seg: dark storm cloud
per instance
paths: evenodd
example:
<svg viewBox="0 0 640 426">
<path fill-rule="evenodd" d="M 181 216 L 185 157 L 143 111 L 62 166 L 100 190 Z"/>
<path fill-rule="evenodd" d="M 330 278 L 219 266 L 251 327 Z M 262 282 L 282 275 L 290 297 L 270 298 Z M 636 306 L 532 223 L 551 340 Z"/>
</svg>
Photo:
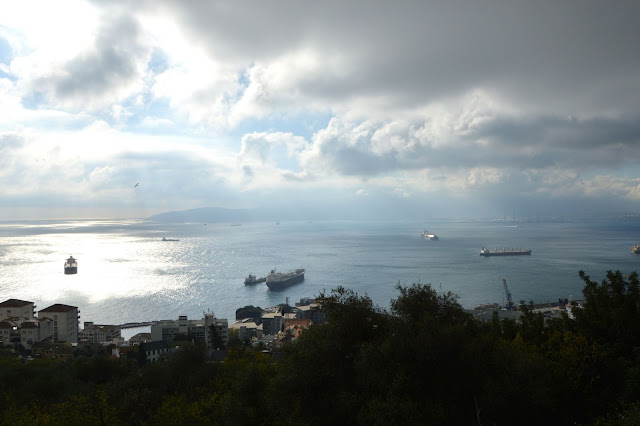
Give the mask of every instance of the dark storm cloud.
<svg viewBox="0 0 640 426">
<path fill-rule="evenodd" d="M 486 1 L 468 3 L 448 2 L 307 2 L 284 1 L 266 3 L 201 1 L 188 3 L 159 0 L 145 3 L 148 8 L 168 10 L 181 21 L 183 28 L 197 44 L 207 46 L 210 55 L 243 65 L 267 60 L 300 48 L 316 49 L 328 58 L 337 56 L 343 59 L 343 73 L 332 76 L 319 74 L 303 83 L 301 88 L 316 96 L 335 97 L 385 95 L 409 104 L 459 94 L 476 87 L 491 87 L 510 100 L 533 107 L 570 111 L 576 109 L 594 111 L 604 107 L 616 110 L 630 106 L 639 107 L 637 84 L 640 56 L 634 53 L 640 40 L 636 18 L 640 13 L 640 3 L 628 1 L 536 2 Z"/>
</svg>

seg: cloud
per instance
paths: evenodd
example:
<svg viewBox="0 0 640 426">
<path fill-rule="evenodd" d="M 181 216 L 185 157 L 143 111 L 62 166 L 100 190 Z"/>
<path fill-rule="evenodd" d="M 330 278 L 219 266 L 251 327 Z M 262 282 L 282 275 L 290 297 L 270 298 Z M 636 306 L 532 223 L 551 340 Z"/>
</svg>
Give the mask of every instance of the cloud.
<svg viewBox="0 0 640 426">
<path fill-rule="evenodd" d="M 292 158 L 296 156 L 298 152 L 305 148 L 307 144 L 304 138 L 289 133 L 275 132 L 277 133 L 256 132 L 242 136 L 242 143 L 240 151 L 237 157 L 241 161 L 258 161 L 263 164 L 272 160 L 279 160 L 273 155 L 278 148 L 284 148 L 284 151 L 280 157 Z"/>
<path fill-rule="evenodd" d="M 4 9 L 0 19 L 0 145 L 7 187 L 20 183 L 24 201 L 51 193 L 51 200 L 86 200 L 161 207 L 268 203 L 278 194 L 281 205 L 322 197 L 347 205 L 355 193 L 375 207 L 402 200 L 418 207 L 436 195 L 444 209 L 463 211 L 481 201 L 489 206 L 512 203 L 557 205 L 563 199 L 588 207 L 588 200 L 608 200 L 608 204 L 637 208 L 640 159 L 640 56 L 633 54 L 640 40 L 635 17 L 640 13 L 640 5 L 623 1 L 604 4 L 591 0 L 576 5 L 561 3 L 538 5 L 489 0 L 468 4 L 421 2 L 382 3 L 360 1 L 305 4 L 284 0 L 267 3 L 180 2 L 175 0 L 90 2 L 78 0 L 63 7 L 27 0 Z M 134 193 L 129 182 L 143 180 L 154 184 Z M 12 189 L 0 189 L 0 201 L 6 201 Z"/>
<path fill-rule="evenodd" d="M 92 46 L 62 65 L 59 70 L 52 70 L 50 75 L 42 75 L 33 82 L 32 89 L 34 93 L 46 92 L 52 104 L 73 107 L 99 107 L 129 96 L 132 92 L 141 89 L 142 79 L 152 50 L 141 39 L 141 30 L 137 20 L 127 15 L 112 16 L 102 24 Z"/>
</svg>

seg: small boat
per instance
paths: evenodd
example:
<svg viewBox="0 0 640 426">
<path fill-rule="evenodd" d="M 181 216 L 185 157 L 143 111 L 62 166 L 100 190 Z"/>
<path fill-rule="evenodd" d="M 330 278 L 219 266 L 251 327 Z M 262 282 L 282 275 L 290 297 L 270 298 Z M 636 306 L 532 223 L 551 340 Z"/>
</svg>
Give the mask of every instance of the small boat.
<svg viewBox="0 0 640 426">
<path fill-rule="evenodd" d="M 491 251 L 483 246 L 480 252 L 480 256 L 505 256 L 526 255 L 530 255 L 532 251 L 530 250 L 520 250 L 522 249 L 515 250 L 512 248 L 509 250 L 504 249 L 504 247 L 502 251 L 494 250 L 496 251 Z"/>
<path fill-rule="evenodd" d="M 636 254 L 640 254 L 640 246 L 638 243 L 631 248 L 631 252 Z"/>
<path fill-rule="evenodd" d="M 437 240 L 439 239 L 437 235 L 426 230 L 422 233 L 421 237 L 424 239 L 429 240 Z"/>
<path fill-rule="evenodd" d="M 266 281 L 266 277 L 258 278 L 255 276 L 251 274 L 249 274 L 248 277 L 245 278 L 244 283 L 246 285 L 250 285 L 259 283 L 264 282 Z"/>
<path fill-rule="evenodd" d="M 162 240 L 163 241 L 179 241 L 179 239 L 175 239 L 163 237 Z"/>
<path fill-rule="evenodd" d="M 70 256 L 65 262 L 64 267 L 64 274 L 76 274 L 77 272 L 77 260 L 72 257 L 74 256 Z"/>
</svg>

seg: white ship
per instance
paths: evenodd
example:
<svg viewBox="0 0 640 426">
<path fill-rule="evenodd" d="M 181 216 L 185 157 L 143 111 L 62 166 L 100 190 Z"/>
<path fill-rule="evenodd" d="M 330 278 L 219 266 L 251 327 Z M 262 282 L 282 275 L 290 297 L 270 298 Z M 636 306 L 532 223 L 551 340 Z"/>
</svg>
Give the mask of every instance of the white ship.
<svg viewBox="0 0 640 426">
<path fill-rule="evenodd" d="M 421 237 L 424 239 L 429 240 L 437 240 L 439 239 L 437 235 L 433 233 L 426 230 L 422 233 Z"/>
</svg>

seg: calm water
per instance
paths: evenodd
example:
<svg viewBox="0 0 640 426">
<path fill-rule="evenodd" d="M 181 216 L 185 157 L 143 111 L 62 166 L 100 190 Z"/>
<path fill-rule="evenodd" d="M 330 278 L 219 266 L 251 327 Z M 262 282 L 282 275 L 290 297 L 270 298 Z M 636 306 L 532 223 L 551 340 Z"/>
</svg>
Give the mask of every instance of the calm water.
<svg viewBox="0 0 640 426">
<path fill-rule="evenodd" d="M 136 221 L 76 221 L 58 222 L 0 223 L 0 300 L 16 298 L 35 302 L 38 310 L 57 302 L 80 307 L 82 321 L 117 323 L 177 318 L 181 314 L 193 319 L 201 318 L 204 311 L 214 311 L 217 317 L 235 318 L 235 309 L 246 305 L 275 306 L 289 298 L 291 303 L 341 285 L 371 297 L 376 304 L 385 308 L 396 295 L 395 284 L 430 283 L 435 289 L 457 293 L 462 305 L 470 308 L 485 302 L 505 302 L 501 278 L 506 278 L 514 300 L 554 301 L 561 297 L 580 298 L 583 285 L 577 274 L 581 268 L 594 279 L 601 280 L 609 269 L 628 273 L 639 269 L 640 256 L 630 253 L 630 247 L 640 240 L 640 221 L 618 221 L 591 223 L 527 223 L 514 227 L 499 223 L 343 222 L 246 223 L 239 226 L 224 224 L 165 225 Z M 273 268 L 283 271 L 300 267 L 306 269 L 305 281 L 280 292 L 269 291 L 265 285 L 244 286 L 243 279 L 250 273 L 263 277 Z M 511 247 L 534 250 L 531 256 L 483 258 L 478 253 L 483 245 L 493 248 Z M 78 275 L 63 275 L 63 262 L 70 254 L 79 260 Z M 424 241 L 419 236 L 425 228 L 440 236 L 440 241 Z M 178 238 L 178 242 L 163 242 L 161 237 Z"/>
</svg>

